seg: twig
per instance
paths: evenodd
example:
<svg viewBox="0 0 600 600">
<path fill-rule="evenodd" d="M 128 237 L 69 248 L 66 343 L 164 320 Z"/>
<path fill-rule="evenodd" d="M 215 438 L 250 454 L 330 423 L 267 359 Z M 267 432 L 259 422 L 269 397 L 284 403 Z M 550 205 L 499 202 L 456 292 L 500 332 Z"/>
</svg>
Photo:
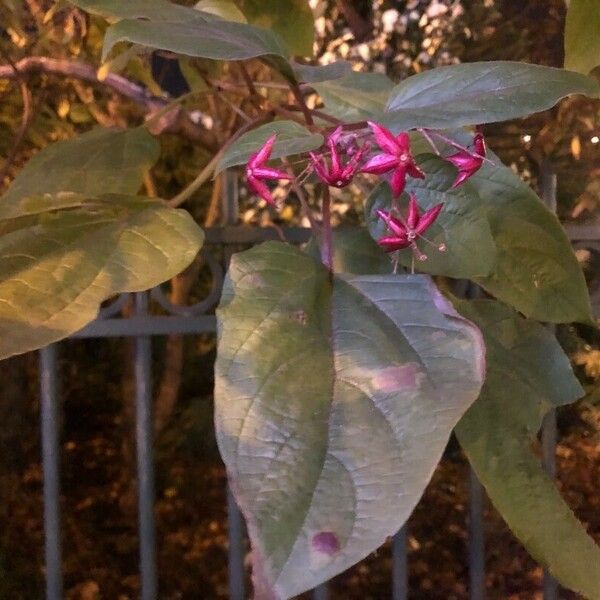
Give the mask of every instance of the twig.
<svg viewBox="0 0 600 600">
<path fill-rule="evenodd" d="M 292 176 L 291 182 L 291 186 L 297 196 L 304 214 L 307 218 L 314 235 L 320 235 L 320 228 L 309 205 L 303 189 L 295 177 L 289 161 L 285 158 L 282 159 L 283 164 L 287 167 Z"/>
<path fill-rule="evenodd" d="M 26 81 L 22 76 L 17 65 L 12 60 L 9 55 L 0 49 L 1 54 L 9 63 L 14 75 L 18 79 L 22 100 L 23 108 L 21 122 L 14 139 L 12 147 L 8 155 L 0 172 L 0 186 L 7 175 L 9 170 L 15 159 L 21 144 L 24 139 L 32 119 L 33 112 L 31 95 Z"/>
<path fill-rule="evenodd" d="M 151 111 L 168 106 L 168 99 L 152 95 L 146 88 L 120 75 L 108 73 L 104 79 L 99 79 L 95 67 L 82 61 L 36 56 L 24 58 L 15 63 L 16 73 L 11 65 L 0 65 L 0 79 L 17 79 L 17 72 L 22 75 L 37 72 L 75 78 L 102 86 L 112 90 L 144 107 L 147 111 Z M 169 131 L 176 133 L 181 133 L 193 141 L 201 142 L 206 148 L 215 148 L 217 144 L 213 133 L 195 124 L 187 114 L 182 114 L 180 120 Z"/>
<path fill-rule="evenodd" d="M 314 122 L 311 111 L 305 102 L 303 94 L 298 84 L 291 84 L 290 87 L 298 104 L 304 115 L 307 125 L 314 125 Z"/>
<path fill-rule="evenodd" d="M 273 111 L 269 111 L 251 122 L 244 125 L 229 139 L 213 157 L 210 161 L 190 184 L 168 202 L 169 206 L 174 207 L 178 207 L 191 197 L 212 175 L 219 161 L 227 149 L 242 135 L 248 131 L 262 124 L 270 121 L 273 116 Z"/>
</svg>

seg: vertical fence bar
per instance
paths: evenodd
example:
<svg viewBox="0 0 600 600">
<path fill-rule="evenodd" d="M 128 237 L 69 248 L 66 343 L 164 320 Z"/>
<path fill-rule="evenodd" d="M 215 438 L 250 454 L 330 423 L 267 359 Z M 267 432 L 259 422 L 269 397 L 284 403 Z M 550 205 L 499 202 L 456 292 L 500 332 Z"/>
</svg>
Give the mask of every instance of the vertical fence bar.
<svg viewBox="0 0 600 600">
<path fill-rule="evenodd" d="M 158 582 L 156 566 L 156 538 L 154 516 L 154 502 L 155 498 L 152 436 L 152 393 L 151 370 L 151 340 L 149 336 L 140 336 L 135 338 L 135 374 L 136 442 L 138 489 L 138 509 L 140 550 L 141 600 L 156 600 L 158 596 Z M 146 316 L 148 308 L 148 293 L 135 293 L 135 316 Z"/>
<path fill-rule="evenodd" d="M 59 450 L 59 428 L 57 354 L 57 345 L 51 345 L 39 350 L 40 370 L 40 407 L 42 450 L 44 521 L 45 546 L 46 588 L 46 600 L 60 600 L 62 596 L 61 540 L 60 535 L 60 491 L 59 468 L 60 461 Z"/>
<path fill-rule="evenodd" d="M 556 475 L 556 466 L 555 455 L 557 440 L 557 434 L 556 411 L 553 409 L 545 415 L 542 425 L 541 437 L 542 451 L 542 463 L 548 475 L 554 479 Z M 545 158 L 540 167 L 540 189 L 543 200 L 547 207 L 555 213 L 557 209 L 557 178 L 550 160 Z M 554 578 L 549 574 L 547 570 L 544 570 L 543 583 L 543 596 L 544 600 L 558 600 L 558 584 Z M 547 326 L 554 331 L 554 326 Z"/>
<path fill-rule="evenodd" d="M 407 553 L 407 526 L 405 525 L 394 535 L 392 543 L 392 600 L 406 600 L 408 596 L 408 576 Z"/>
<path fill-rule="evenodd" d="M 470 600 L 483 600 L 485 597 L 485 545 L 483 523 L 483 517 L 485 492 L 483 487 L 472 468 L 469 469 L 469 510 L 468 529 L 469 533 L 468 550 L 469 572 L 469 594 Z"/>
</svg>

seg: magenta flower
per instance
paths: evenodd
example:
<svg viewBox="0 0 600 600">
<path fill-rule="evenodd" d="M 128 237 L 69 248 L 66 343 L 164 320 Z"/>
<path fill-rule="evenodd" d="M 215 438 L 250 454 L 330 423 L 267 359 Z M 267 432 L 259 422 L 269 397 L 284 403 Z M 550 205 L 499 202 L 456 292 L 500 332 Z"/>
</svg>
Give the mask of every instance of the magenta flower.
<svg viewBox="0 0 600 600">
<path fill-rule="evenodd" d="M 418 251 L 416 244 L 417 238 L 423 238 L 423 234 L 436 220 L 443 207 L 442 203 L 436 205 L 421 215 L 415 194 L 410 194 L 408 209 L 405 223 L 404 221 L 383 210 L 376 210 L 377 214 L 387 225 L 392 235 L 384 236 L 378 240 L 378 244 L 388 253 L 411 247 L 415 252 L 420 260 L 425 260 L 426 256 Z M 438 246 L 438 250 L 445 251 L 445 245 Z"/>
<path fill-rule="evenodd" d="M 327 141 L 331 155 L 331 164 L 329 165 L 324 157 L 311 152 L 310 156 L 312 164 L 319 178 L 331 186 L 339 188 L 344 187 L 350 183 L 357 171 L 359 162 L 368 147 L 364 146 L 353 153 L 352 157 L 346 165 L 342 165 L 338 151 L 338 142 L 342 132 L 342 127 L 340 126 L 328 136 Z"/>
<path fill-rule="evenodd" d="M 481 166 L 486 155 L 486 149 L 483 134 L 477 133 L 474 138 L 473 144 L 474 152 L 471 152 L 466 149 L 461 149 L 456 153 L 445 158 L 458 169 L 458 174 L 452 186 L 454 188 L 456 188 L 473 175 Z"/>
<path fill-rule="evenodd" d="M 276 139 L 276 134 L 268 138 L 262 147 L 250 157 L 246 166 L 246 174 L 248 186 L 252 193 L 259 196 L 272 206 L 276 205 L 269 189 L 263 180 L 271 180 L 278 179 L 291 180 L 292 176 L 284 172 L 264 166 L 269 159 Z"/>
<path fill-rule="evenodd" d="M 407 176 L 423 179 L 426 175 L 416 164 L 410 150 L 410 138 L 406 132 L 401 133 L 396 137 L 387 128 L 372 122 L 368 122 L 377 142 L 383 153 L 374 156 L 361 168 L 361 172 L 380 175 L 392 171 L 391 186 L 394 196 L 398 197 L 404 190 Z"/>
</svg>

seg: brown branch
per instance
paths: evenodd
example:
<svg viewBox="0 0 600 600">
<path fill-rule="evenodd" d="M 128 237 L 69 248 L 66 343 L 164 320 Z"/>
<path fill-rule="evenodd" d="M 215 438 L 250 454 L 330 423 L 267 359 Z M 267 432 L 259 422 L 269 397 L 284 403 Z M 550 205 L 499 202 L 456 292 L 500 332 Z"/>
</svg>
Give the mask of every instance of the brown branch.
<svg viewBox="0 0 600 600">
<path fill-rule="evenodd" d="M 102 80 L 98 77 L 96 68 L 92 65 L 78 60 L 60 59 L 40 56 L 24 57 L 15 64 L 17 71 L 22 75 L 38 72 L 75 78 L 110 89 L 142 106 L 149 112 L 157 110 L 168 104 L 168 100 L 152 95 L 145 87 L 117 74 L 109 73 Z M 216 149 L 218 145 L 215 135 L 211 132 L 193 122 L 187 113 L 181 111 L 180 117 L 166 131 L 172 133 L 178 133 L 211 149 Z M 11 65 L 0 65 L 0 79 L 17 79 L 17 74 Z"/>
<path fill-rule="evenodd" d="M 14 78 L 18 79 L 22 100 L 22 116 L 20 125 L 16 133 L 12 147 L 0 171 L 0 186 L 8 173 L 10 168 L 14 161 L 32 120 L 33 115 L 31 94 L 26 81 L 20 72 L 18 66 L 3 50 L 1 53 L 8 62 Z"/>
</svg>

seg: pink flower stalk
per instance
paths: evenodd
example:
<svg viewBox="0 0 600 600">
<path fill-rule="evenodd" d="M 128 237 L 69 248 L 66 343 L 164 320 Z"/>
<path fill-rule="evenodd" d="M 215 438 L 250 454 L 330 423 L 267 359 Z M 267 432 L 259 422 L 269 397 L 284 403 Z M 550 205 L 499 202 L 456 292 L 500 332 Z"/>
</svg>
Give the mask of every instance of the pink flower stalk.
<svg viewBox="0 0 600 600">
<path fill-rule="evenodd" d="M 396 137 L 386 128 L 373 122 L 368 122 L 377 142 L 383 153 L 374 156 L 362 166 L 361 172 L 380 175 L 392 171 L 391 186 L 394 197 L 398 197 L 404 191 L 407 176 L 423 179 L 426 175 L 416 164 L 410 150 L 410 138 L 406 132 L 401 133 Z"/>
<path fill-rule="evenodd" d="M 312 164 L 319 178 L 331 186 L 339 188 L 344 187 L 350 183 L 357 171 L 359 163 L 367 147 L 363 146 L 355 152 L 349 162 L 345 165 L 341 165 L 340 156 L 338 150 L 338 144 L 342 131 L 341 125 L 327 137 L 327 142 L 331 155 L 331 164 L 327 166 L 327 162 L 324 157 L 311 152 L 310 156 Z"/>
<path fill-rule="evenodd" d="M 268 138 L 262 147 L 250 157 L 246 166 L 246 174 L 248 186 L 252 193 L 259 196 L 272 206 L 277 206 L 269 189 L 263 180 L 271 180 L 278 179 L 289 180 L 293 177 L 287 173 L 264 166 L 269 159 L 276 139 L 276 134 Z"/>
<path fill-rule="evenodd" d="M 482 165 L 486 154 L 486 148 L 483 134 L 477 133 L 474 138 L 473 145 L 474 149 L 473 153 L 465 149 L 462 149 L 445 159 L 454 165 L 458 170 L 458 174 L 452 186 L 454 188 L 458 187 L 473 175 Z"/>
<path fill-rule="evenodd" d="M 383 210 L 376 210 L 377 214 L 387 225 L 390 230 L 392 235 L 384 236 L 378 240 L 378 244 L 388 253 L 407 248 L 411 248 L 419 260 L 425 260 L 426 256 L 417 249 L 416 242 L 417 238 L 421 238 L 427 241 L 423 236 L 425 232 L 436 220 L 443 207 L 442 203 L 436 205 L 421 215 L 415 194 L 411 194 L 409 200 L 406 222 Z M 445 251 L 445 245 L 441 244 L 438 248 L 439 251 Z"/>
</svg>

